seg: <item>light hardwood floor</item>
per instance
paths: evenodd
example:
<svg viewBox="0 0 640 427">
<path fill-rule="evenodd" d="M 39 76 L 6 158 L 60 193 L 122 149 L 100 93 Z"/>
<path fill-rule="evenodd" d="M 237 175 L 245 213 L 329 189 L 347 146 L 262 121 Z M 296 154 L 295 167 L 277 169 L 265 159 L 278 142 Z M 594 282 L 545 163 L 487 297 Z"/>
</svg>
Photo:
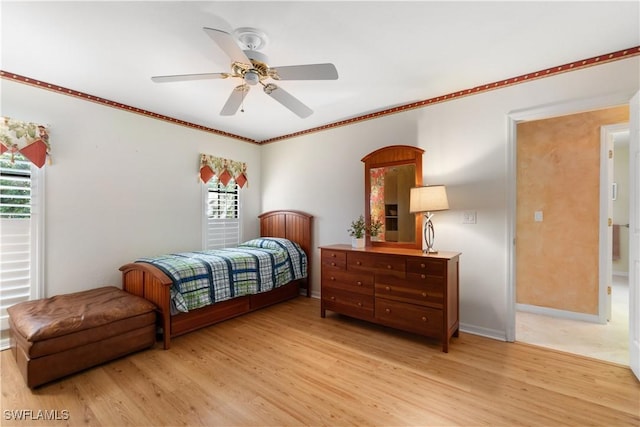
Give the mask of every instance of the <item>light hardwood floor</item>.
<svg viewBox="0 0 640 427">
<path fill-rule="evenodd" d="M 627 367 L 518 343 L 507 343 L 462 333 L 453 340 L 448 354 L 442 353 L 440 344 L 423 338 L 329 313 L 325 319 L 319 317 L 319 300 L 301 297 L 296 299 L 177 338 L 172 341 L 172 348 L 166 352 L 159 346 L 100 366 L 30 391 L 25 385 L 8 350 L 1 353 L 2 425 L 53 425 L 134 426 L 189 425 L 230 426 L 368 425 L 389 426 L 431 425 L 636 426 L 640 424 L 640 385 Z M 50 421 L 18 421 L 7 415 L 17 410 L 48 410 L 70 415 L 68 420 Z"/>
</svg>

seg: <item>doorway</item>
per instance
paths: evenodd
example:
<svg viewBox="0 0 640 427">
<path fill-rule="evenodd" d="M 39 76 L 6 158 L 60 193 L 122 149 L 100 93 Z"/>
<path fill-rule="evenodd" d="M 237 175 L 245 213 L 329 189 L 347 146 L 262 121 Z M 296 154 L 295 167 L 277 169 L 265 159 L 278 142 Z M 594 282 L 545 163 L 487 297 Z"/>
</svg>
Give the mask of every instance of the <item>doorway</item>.
<svg viewBox="0 0 640 427">
<path fill-rule="evenodd" d="M 512 287 L 511 294 L 513 323 L 507 332 L 509 341 L 520 341 L 628 365 L 629 308 L 628 303 L 628 283 L 622 271 L 616 271 L 616 276 L 610 276 L 612 287 L 612 304 L 611 321 L 600 322 L 602 310 L 597 288 L 598 279 L 598 234 L 594 238 L 596 243 L 590 252 L 580 252 L 582 234 L 594 233 L 587 222 L 570 231 L 571 223 L 580 219 L 579 207 L 564 206 L 554 208 L 552 201 L 539 200 L 527 207 L 526 219 L 534 229 L 529 235 L 521 230 L 516 233 L 520 213 L 516 207 L 519 193 L 514 181 L 512 198 L 513 208 L 511 269 Z M 547 110 L 531 111 L 513 116 L 511 154 L 513 165 L 513 182 L 518 176 L 516 157 L 517 151 L 517 125 L 529 121 L 541 121 L 581 114 L 575 111 L 607 110 L 606 106 L 595 105 L 587 108 L 555 107 Z M 555 193 L 550 196 L 554 199 L 579 197 L 570 192 L 586 193 L 590 190 L 568 183 L 563 184 L 562 149 L 557 147 L 541 148 L 547 164 L 556 162 L 560 173 L 546 182 L 533 167 L 529 172 L 536 174 L 536 191 L 548 193 L 551 186 L 557 185 L 569 187 L 569 193 Z M 528 293 L 517 294 L 516 284 L 525 288 L 523 276 L 518 280 L 518 264 L 533 264 L 535 288 Z M 521 243 L 526 239 L 535 247 L 533 252 L 525 250 L 522 246 L 517 250 L 516 234 Z M 584 272 L 584 265 L 593 266 L 590 280 L 576 276 Z M 552 242 L 553 247 L 544 247 L 544 243 L 553 236 L 561 236 L 561 241 Z M 552 228 L 548 236 L 544 235 L 544 221 L 553 222 L 546 228 Z M 616 123 L 621 120 L 608 118 L 596 125 Z M 575 276 L 571 274 L 572 263 L 580 267 Z M 617 196 L 621 198 L 625 186 L 619 184 Z M 558 281 L 541 270 L 551 270 L 551 276 L 563 276 Z M 518 252 L 527 253 L 527 258 L 518 260 Z M 598 200 L 595 204 L 594 215 L 598 216 Z M 564 275 L 558 270 L 567 270 L 570 275 Z M 559 218 L 561 209 L 567 218 Z M 558 259 L 559 254 L 566 254 L 565 259 Z M 587 291 L 596 293 L 585 298 Z M 610 105 L 625 105 L 626 101 Z M 545 258 L 545 254 L 551 254 L 551 260 Z M 556 298 L 549 298 L 549 293 L 554 293 Z M 577 206 L 585 202 L 578 199 Z M 571 257 L 579 252 L 579 258 Z M 597 194 L 597 182 L 594 187 Z M 575 127 L 575 122 L 568 126 Z M 595 339 L 590 344 L 589 338 Z"/>
<path fill-rule="evenodd" d="M 629 175 L 629 131 L 628 124 L 603 127 L 602 143 L 604 147 L 608 145 L 613 147 L 613 157 L 610 164 L 614 168 L 603 175 L 610 177 L 600 186 L 611 186 L 610 197 L 613 225 L 616 229 L 611 234 L 607 250 L 612 253 L 606 281 L 610 287 L 606 304 L 601 304 L 600 310 L 606 313 L 605 320 L 598 323 L 523 311 L 516 311 L 516 340 L 529 344 L 581 355 L 623 365 L 629 366 L 629 281 L 628 251 Z M 608 150 L 600 150 L 606 155 Z"/>
</svg>

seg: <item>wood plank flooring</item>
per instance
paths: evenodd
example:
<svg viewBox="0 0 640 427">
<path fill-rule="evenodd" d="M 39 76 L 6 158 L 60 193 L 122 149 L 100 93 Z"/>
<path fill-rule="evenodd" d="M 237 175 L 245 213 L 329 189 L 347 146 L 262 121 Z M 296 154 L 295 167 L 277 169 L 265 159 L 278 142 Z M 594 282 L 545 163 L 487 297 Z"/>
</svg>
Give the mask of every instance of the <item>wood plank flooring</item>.
<svg viewBox="0 0 640 427">
<path fill-rule="evenodd" d="M 438 342 L 330 313 L 323 319 L 319 316 L 319 301 L 302 297 L 171 340 L 172 348 L 165 352 L 159 343 L 152 349 L 131 355 L 30 391 L 24 384 L 9 351 L 0 352 L 2 425 L 149 426 L 205 425 L 210 426 L 422 426 L 441 425 L 560 426 L 640 426 L 640 385 L 627 367 L 517 343 L 506 343 L 463 333 L 452 341 L 449 354 L 442 353 Z M 14 419 L 21 413 L 27 420 Z"/>
</svg>

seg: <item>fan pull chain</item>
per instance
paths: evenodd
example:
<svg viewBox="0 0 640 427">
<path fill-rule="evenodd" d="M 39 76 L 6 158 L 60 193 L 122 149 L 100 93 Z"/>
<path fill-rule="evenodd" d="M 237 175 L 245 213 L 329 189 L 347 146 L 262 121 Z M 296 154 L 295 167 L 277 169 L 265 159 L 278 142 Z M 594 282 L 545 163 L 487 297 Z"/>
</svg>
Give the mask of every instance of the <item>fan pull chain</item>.
<svg viewBox="0 0 640 427">
<path fill-rule="evenodd" d="M 247 90 L 243 90 L 246 88 L 243 88 L 242 94 L 241 107 L 240 109 L 241 113 L 244 113 L 244 100 L 246 96 Z"/>
</svg>

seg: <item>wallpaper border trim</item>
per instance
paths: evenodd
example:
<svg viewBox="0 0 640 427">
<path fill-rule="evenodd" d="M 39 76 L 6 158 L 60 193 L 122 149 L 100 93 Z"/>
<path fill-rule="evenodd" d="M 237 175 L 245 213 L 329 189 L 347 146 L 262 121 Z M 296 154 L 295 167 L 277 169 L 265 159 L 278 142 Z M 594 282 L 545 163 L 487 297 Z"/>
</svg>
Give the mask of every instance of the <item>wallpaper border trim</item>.
<svg viewBox="0 0 640 427">
<path fill-rule="evenodd" d="M 465 89 L 440 96 L 395 107 L 341 121 L 310 129 L 261 141 L 264 144 L 320 131 L 336 127 L 343 126 L 388 115 L 406 111 L 452 100 L 465 96 L 469 96 L 527 82 L 589 67 L 640 55 L 640 45 L 635 47 L 614 52 L 557 66 L 498 81 L 481 85 L 469 89 Z"/>
<path fill-rule="evenodd" d="M 152 118 L 191 128 L 224 136 L 241 140 L 246 142 L 259 143 L 255 140 L 216 129 L 178 119 L 114 101 L 60 86 L 6 71 L 0 69 L 0 78 L 11 80 L 43 89 L 82 99 L 117 109 L 135 113 Z"/>
<path fill-rule="evenodd" d="M 167 116 L 63 87 L 6 71 L 0 69 L 0 78 L 7 79 L 89 101 L 122 110 L 169 122 L 175 124 L 260 145 L 279 141 L 356 123 L 427 106 L 498 89 L 589 67 L 610 62 L 621 60 L 640 55 L 640 45 L 630 48 L 577 61 L 482 85 L 419 101 L 336 122 L 313 128 L 260 141 L 241 136 Z"/>
</svg>

